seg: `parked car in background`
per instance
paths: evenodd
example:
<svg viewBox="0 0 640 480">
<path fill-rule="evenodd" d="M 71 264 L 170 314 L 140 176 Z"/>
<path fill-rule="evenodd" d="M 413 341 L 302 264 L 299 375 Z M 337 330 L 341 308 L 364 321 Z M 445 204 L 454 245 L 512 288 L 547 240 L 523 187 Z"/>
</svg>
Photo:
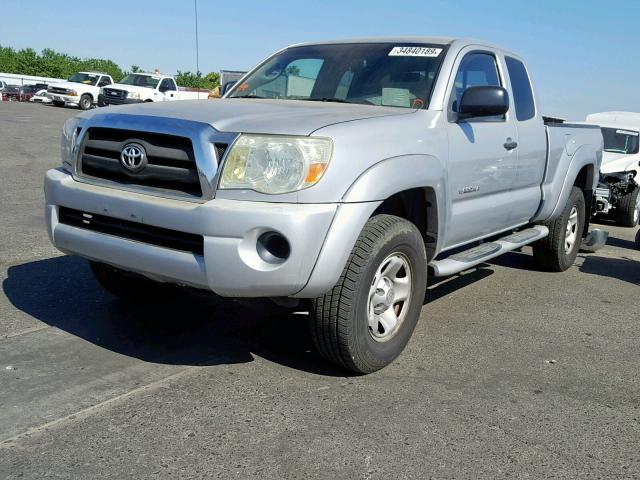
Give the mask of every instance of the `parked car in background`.
<svg viewBox="0 0 640 480">
<path fill-rule="evenodd" d="M 449 276 L 531 243 L 534 261 L 544 269 L 564 272 L 574 261 L 589 225 L 589 211 L 602 155 L 602 135 L 597 127 L 543 122 L 524 61 L 511 51 L 483 42 L 435 37 L 394 37 L 297 45 L 280 51 L 252 70 L 219 101 L 124 106 L 112 111 L 96 110 L 68 119 L 63 128 L 62 165 L 46 173 L 45 184 L 47 230 L 52 241 L 63 252 L 88 258 L 96 278 L 107 291 L 133 302 L 159 298 L 165 283 L 187 285 L 230 297 L 270 297 L 282 305 L 308 299 L 310 333 L 321 356 L 343 367 L 363 374 L 382 368 L 398 356 L 411 336 L 424 303 L 428 269 L 436 276 Z"/>
<path fill-rule="evenodd" d="M 46 88 L 38 91 L 31 97 L 29 101 L 35 103 L 43 103 L 48 104 L 52 102 L 51 98 L 48 96 Z"/>
<path fill-rule="evenodd" d="M 35 85 L 24 85 L 20 87 L 19 92 L 19 101 L 29 101 L 36 93 L 36 92 L 41 89 L 39 88 Z"/>
<path fill-rule="evenodd" d="M 602 165 L 600 169 L 600 179 L 596 193 L 596 215 L 606 215 L 614 219 L 621 226 L 634 228 L 640 221 L 640 113 L 626 112 L 603 112 L 587 115 L 586 124 L 597 125 L 601 128 L 604 141 L 604 149 Z"/>
<path fill-rule="evenodd" d="M 20 87 L 17 85 L 6 85 L 2 90 L 1 95 L 2 93 L 2 101 L 19 101 L 20 97 Z"/>
<path fill-rule="evenodd" d="M 137 103 L 180 100 L 195 99 L 206 99 L 208 95 L 208 91 L 189 91 L 178 87 L 173 77 L 150 73 L 131 73 L 123 78 L 120 82 L 101 89 L 99 100 L 99 106 L 117 105 Z"/>
<path fill-rule="evenodd" d="M 111 76 L 107 74 L 99 72 L 79 72 L 72 75 L 67 82 L 56 83 L 49 86 L 47 91 L 54 105 L 59 107 L 67 105 L 77 106 L 83 110 L 87 110 L 97 103 L 100 89 L 105 86 L 113 84 L 113 80 Z"/>
</svg>

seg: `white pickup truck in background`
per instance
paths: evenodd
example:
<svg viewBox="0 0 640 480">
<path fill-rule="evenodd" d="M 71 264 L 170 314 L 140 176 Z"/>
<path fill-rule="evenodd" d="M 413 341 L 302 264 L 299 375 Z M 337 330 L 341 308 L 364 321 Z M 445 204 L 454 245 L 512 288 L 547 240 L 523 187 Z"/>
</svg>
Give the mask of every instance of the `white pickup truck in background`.
<svg viewBox="0 0 640 480">
<path fill-rule="evenodd" d="M 113 79 L 110 75 L 99 72 L 77 72 L 70 77 L 67 82 L 54 83 L 49 86 L 47 92 L 53 103 L 56 106 L 74 105 L 79 107 L 83 110 L 87 110 L 97 103 L 100 89 L 113 83 Z"/>
<path fill-rule="evenodd" d="M 146 73 L 133 73 L 126 76 L 119 82 L 106 88 L 101 89 L 99 100 L 99 106 L 117 105 L 126 104 L 164 101 L 206 99 L 208 92 L 203 90 L 190 91 L 185 89 L 180 89 L 172 77 L 158 74 Z"/>
<path fill-rule="evenodd" d="M 600 179 L 596 193 L 596 213 L 600 215 L 608 215 L 616 221 L 620 226 L 633 227 L 638 224 L 640 217 L 640 145 L 640 113 L 624 112 L 602 112 L 588 115 L 585 123 L 600 126 L 604 141 L 604 150 L 602 164 L 600 170 Z"/>
</svg>

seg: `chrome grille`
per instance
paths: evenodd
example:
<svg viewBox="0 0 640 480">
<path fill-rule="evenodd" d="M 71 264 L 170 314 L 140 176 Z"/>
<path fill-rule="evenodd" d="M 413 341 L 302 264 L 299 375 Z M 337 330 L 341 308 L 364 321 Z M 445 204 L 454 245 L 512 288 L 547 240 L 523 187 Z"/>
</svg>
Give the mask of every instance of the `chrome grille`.
<svg viewBox="0 0 640 480">
<path fill-rule="evenodd" d="M 123 100 L 126 96 L 127 91 L 116 89 L 108 88 L 104 88 L 103 90 L 105 97 L 110 98 Z"/>
<path fill-rule="evenodd" d="M 67 94 L 69 90 L 66 88 L 57 87 L 53 86 L 50 86 L 47 91 L 49 92 L 47 93 L 62 94 Z"/>
</svg>

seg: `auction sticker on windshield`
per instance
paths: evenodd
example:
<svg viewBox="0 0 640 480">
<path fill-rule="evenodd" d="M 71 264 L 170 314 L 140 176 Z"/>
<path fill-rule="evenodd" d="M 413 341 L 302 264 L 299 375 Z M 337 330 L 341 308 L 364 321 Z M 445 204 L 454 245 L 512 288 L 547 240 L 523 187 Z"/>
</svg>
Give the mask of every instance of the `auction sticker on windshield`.
<svg viewBox="0 0 640 480">
<path fill-rule="evenodd" d="M 442 48 L 427 47 L 407 46 L 394 46 L 387 56 L 404 56 L 427 57 L 437 57 L 442 52 Z"/>
</svg>

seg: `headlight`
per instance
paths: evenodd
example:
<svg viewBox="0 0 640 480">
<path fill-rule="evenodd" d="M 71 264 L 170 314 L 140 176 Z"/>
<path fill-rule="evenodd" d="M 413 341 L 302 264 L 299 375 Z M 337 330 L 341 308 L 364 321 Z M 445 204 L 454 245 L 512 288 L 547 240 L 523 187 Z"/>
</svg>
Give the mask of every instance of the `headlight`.
<svg viewBox="0 0 640 480">
<path fill-rule="evenodd" d="M 137 92 L 127 92 L 127 98 L 135 99 L 139 99 L 140 98 L 140 94 Z"/>
<path fill-rule="evenodd" d="M 104 95 L 104 88 L 100 87 L 99 91 L 99 95 Z"/>
<path fill-rule="evenodd" d="M 65 121 L 63 128 L 61 143 L 61 158 L 63 167 L 70 172 L 73 172 L 73 165 L 75 153 L 75 147 L 80 119 L 76 117 L 73 117 Z"/>
<path fill-rule="evenodd" d="M 68 95 L 71 96 L 77 96 L 77 92 L 74 90 L 70 90 L 72 89 L 68 90 Z"/>
<path fill-rule="evenodd" d="M 280 194 L 295 191 L 312 186 L 320 180 L 327 168 L 332 155 L 332 141 L 327 138 L 254 135 L 241 135 L 233 145 L 227 156 L 220 182 L 220 189 L 249 189 L 268 194 Z"/>
</svg>

